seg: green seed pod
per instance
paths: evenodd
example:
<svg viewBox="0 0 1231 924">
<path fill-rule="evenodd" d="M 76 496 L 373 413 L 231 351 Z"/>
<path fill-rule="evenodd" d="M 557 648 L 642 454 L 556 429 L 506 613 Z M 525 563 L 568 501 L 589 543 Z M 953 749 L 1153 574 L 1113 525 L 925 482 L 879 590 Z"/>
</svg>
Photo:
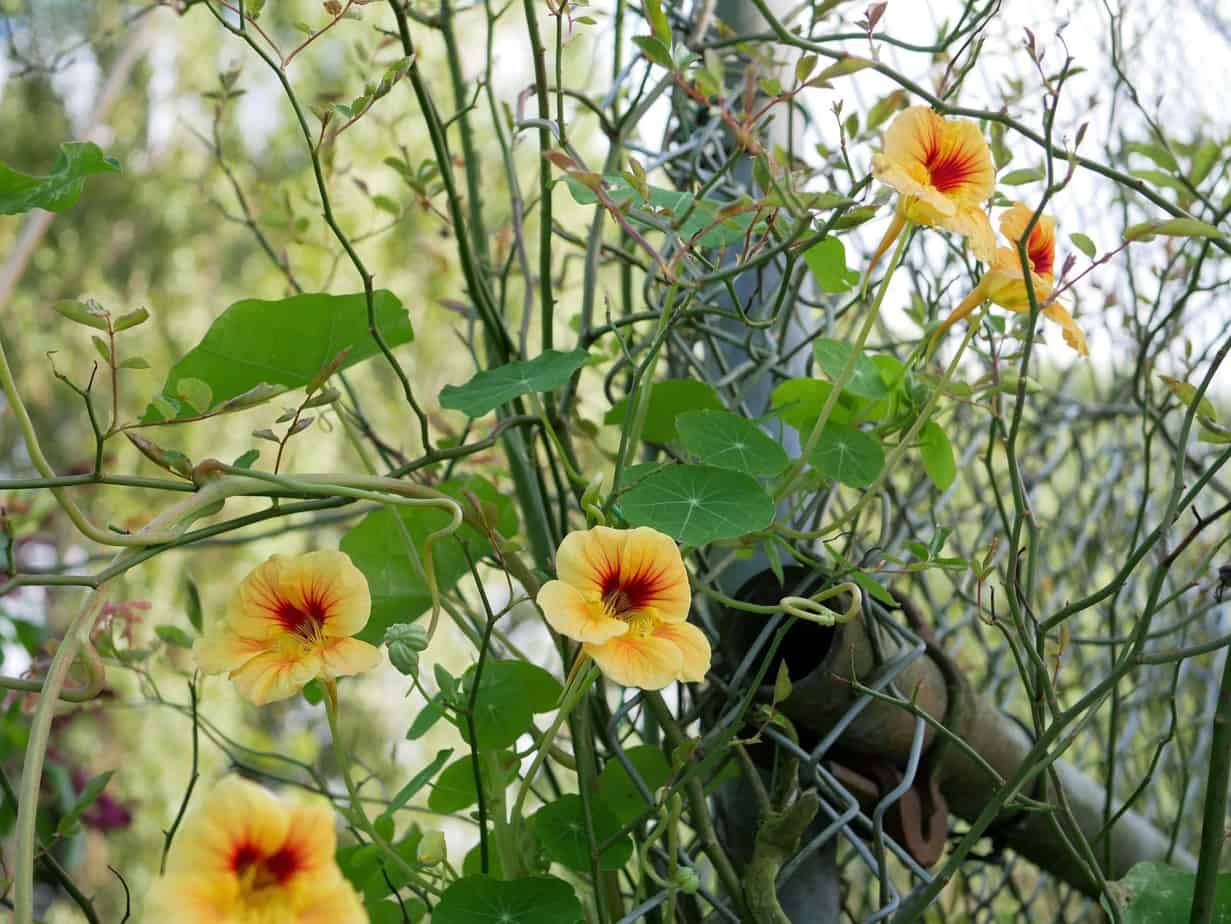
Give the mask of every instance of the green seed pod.
<svg viewBox="0 0 1231 924">
<path fill-rule="evenodd" d="M 426 630 L 421 626 L 414 624 L 396 624 L 387 628 L 384 641 L 391 646 L 395 643 L 402 643 L 416 652 L 423 652 L 428 646 L 428 638 Z"/>
<path fill-rule="evenodd" d="M 388 645 L 389 658 L 394 667 L 402 674 L 408 676 L 417 676 L 419 668 L 419 652 L 406 643 L 399 641 L 390 641 Z"/>
</svg>

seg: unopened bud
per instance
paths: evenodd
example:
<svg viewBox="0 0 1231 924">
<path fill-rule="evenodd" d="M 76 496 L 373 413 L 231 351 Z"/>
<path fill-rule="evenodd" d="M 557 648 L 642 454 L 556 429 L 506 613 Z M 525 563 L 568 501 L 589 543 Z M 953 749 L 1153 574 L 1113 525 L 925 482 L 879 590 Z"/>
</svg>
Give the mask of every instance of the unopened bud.
<svg viewBox="0 0 1231 924">
<path fill-rule="evenodd" d="M 680 867 L 675 874 L 674 880 L 677 887 L 681 892 L 687 895 L 695 894 L 700 889 L 700 879 L 696 872 L 690 867 Z"/>
<path fill-rule="evenodd" d="M 426 865 L 435 865 L 444 861 L 447 856 L 447 848 L 443 832 L 436 830 L 425 832 L 418 847 L 417 856 L 418 861 Z"/>
<path fill-rule="evenodd" d="M 428 647 L 428 635 L 426 629 L 416 624 L 395 624 L 387 628 L 385 635 L 385 642 L 390 645 L 396 642 L 404 644 L 416 652 L 421 652 Z"/>
<path fill-rule="evenodd" d="M 419 654 L 415 649 L 403 642 L 396 641 L 388 643 L 389 659 L 393 666 L 402 674 L 408 676 L 417 676 L 419 668 Z"/>
</svg>

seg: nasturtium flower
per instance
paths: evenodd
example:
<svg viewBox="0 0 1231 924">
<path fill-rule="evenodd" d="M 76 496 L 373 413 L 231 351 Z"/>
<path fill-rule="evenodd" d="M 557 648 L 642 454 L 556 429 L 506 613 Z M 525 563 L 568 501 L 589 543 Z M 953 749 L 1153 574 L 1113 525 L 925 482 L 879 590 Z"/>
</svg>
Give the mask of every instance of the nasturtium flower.
<svg viewBox="0 0 1231 924">
<path fill-rule="evenodd" d="M 181 924 L 366 924 L 369 920 L 360 900 L 335 863 L 335 826 L 331 812 L 324 807 L 287 804 L 256 784 L 230 776 L 215 786 L 185 819 L 168 853 L 165 873 L 156 880 L 146 898 L 145 921 Z"/>
<path fill-rule="evenodd" d="M 987 262 L 995 250 L 995 237 L 984 206 L 995 189 L 994 166 L 989 147 L 974 121 L 944 118 L 926 106 L 912 106 L 899 113 L 886 131 L 883 152 L 873 155 L 873 172 L 876 178 L 901 194 L 893 221 L 872 258 L 869 272 L 902 232 L 908 222 L 950 230 L 969 239 L 976 258 Z"/>
<path fill-rule="evenodd" d="M 353 638 L 368 622 L 372 602 L 365 577 L 342 551 L 323 550 L 292 557 L 275 555 L 252 571 L 239 585 L 222 619 L 214 622 L 192 648 L 198 665 L 205 673 L 227 673 L 244 697 L 257 705 L 291 697 L 313 678 L 328 680 L 369 670 L 381 661 L 378 647 Z"/>
<path fill-rule="evenodd" d="M 1021 259 L 1017 248 L 1034 213 L 1033 209 L 1021 202 L 1017 202 L 1002 214 L 1000 222 L 1001 233 L 1013 245 L 998 247 L 987 270 L 975 288 L 942 323 L 934 335 L 933 340 L 955 323 L 966 317 L 987 300 L 1015 312 L 1029 312 L 1030 306 Z M 1026 251 L 1031 270 L 1031 282 L 1037 302 L 1044 305 L 1054 291 L 1055 253 L 1055 220 L 1044 213 L 1034 225 L 1026 242 Z M 1085 336 L 1069 312 L 1058 302 L 1053 301 L 1042 308 L 1042 315 L 1060 325 L 1066 343 L 1084 357 L 1089 354 Z"/>
<path fill-rule="evenodd" d="M 692 599 L 688 578 L 678 546 L 669 536 L 650 528 L 620 529 L 599 526 L 571 533 L 563 539 L 556 554 L 557 579 L 544 584 L 536 599 L 550 625 L 558 632 L 583 644 L 583 650 L 609 678 L 622 685 L 657 691 L 674 681 L 699 682 L 711 666 L 710 644 L 702 631 L 686 621 Z"/>
</svg>

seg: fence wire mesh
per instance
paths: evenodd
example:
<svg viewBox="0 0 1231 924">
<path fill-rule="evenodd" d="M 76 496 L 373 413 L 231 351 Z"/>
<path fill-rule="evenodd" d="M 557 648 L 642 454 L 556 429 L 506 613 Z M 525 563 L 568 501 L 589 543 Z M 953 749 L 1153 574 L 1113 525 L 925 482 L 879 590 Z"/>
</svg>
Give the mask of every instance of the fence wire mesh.
<svg viewBox="0 0 1231 924">
<path fill-rule="evenodd" d="M 938 493 L 912 460 L 890 475 L 872 502 L 820 483 L 801 503 L 780 510 L 780 522 L 793 534 L 796 565 L 813 584 L 858 569 L 907 598 L 925 626 L 865 593 L 861 619 L 878 655 L 842 708 L 806 730 L 745 722 L 749 702 L 771 699 L 777 666 L 821 658 L 789 633 L 786 618 L 752 619 L 703 594 L 696 605 L 710 636 L 722 640 L 712 680 L 699 697 L 681 688 L 674 710 L 699 737 L 698 755 L 734 734 L 771 781 L 777 768 L 792 766 L 799 788 L 817 792 L 819 813 L 777 874 L 779 886 L 834 896 L 841 921 L 891 921 L 911 892 L 933 881 L 948 851 L 925 863 L 901 831 L 905 812 L 919 831 L 928 788 L 930 725 L 916 715 L 906 749 L 889 774 L 873 780 L 850 766 L 850 730 L 873 705 L 892 698 L 904 712 L 917 690 L 902 678 L 939 648 L 1004 721 L 1033 739 L 1041 716 L 1077 710 L 1061 740 L 1064 759 L 1103 788 L 1102 831 L 1090 844 L 1096 858 L 1108 857 L 1119 814 L 1131 809 L 1163 835 L 1169 860 L 1194 855 L 1222 661 L 1231 620 L 1221 603 L 1216 563 L 1226 538 L 1198 536 L 1175 568 L 1169 547 L 1147 541 L 1174 505 L 1173 485 L 1201 488 L 1199 507 L 1231 500 L 1231 488 L 1207 474 L 1210 456 L 1181 446 L 1174 401 L 1150 386 L 1154 367 L 1169 361 L 1197 371 L 1217 360 L 1227 334 L 1226 313 L 1216 303 L 1226 284 L 1206 270 L 1209 246 L 1124 252 L 1111 264 L 1117 278 L 1089 297 L 1082 325 L 1107 351 L 1099 367 L 1048 360 L 1035 370 L 1042 396 L 1025 403 L 1016 466 L 1032 538 L 1029 555 L 1019 559 L 1001 435 L 977 400 L 956 398 L 946 426 L 960 473 L 949 489 Z M 604 407 L 627 397 L 640 361 L 660 346 L 651 321 L 668 309 L 653 264 L 673 264 L 694 289 L 682 319 L 665 333 L 666 376 L 712 382 L 727 408 L 764 424 L 774 438 L 798 450 L 798 437 L 779 421 L 767 419 L 777 384 L 813 372 L 812 344 L 843 329 L 866 303 L 859 291 L 824 292 L 815 286 L 797 248 L 804 231 L 758 214 L 742 244 L 721 252 L 676 233 L 689 208 L 673 212 L 641 212 L 639 229 L 662 234 L 662 245 L 647 246 L 628 230 L 596 250 L 570 229 L 558 228 L 558 239 L 576 247 L 557 266 L 564 289 L 584 274 L 611 273 L 613 290 L 643 276 L 643 289 L 622 300 L 639 313 L 620 315 L 600 298 L 583 307 L 579 330 L 586 347 L 614 332 L 619 348 L 603 383 Z M 763 177 L 715 110 L 765 92 L 757 80 L 792 66 L 799 54 L 765 26 L 720 29 L 712 3 L 665 4 L 673 28 L 697 55 L 717 54 L 729 79 L 718 100 L 700 101 L 635 55 L 596 93 L 575 93 L 578 104 L 605 113 L 618 98 L 631 100 L 625 116 L 643 130 L 622 139 L 624 151 L 689 195 L 725 203 L 764 200 Z M 973 923 L 1094 921 L 1101 913 L 1096 900 L 1012 850 L 1008 816 L 955 873 L 926 920 Z M 881 204 L 826 120 L 844 117 L 793 103 L 777 108 L 767 131 L 770 155 L 810 160 L 810 191 L 850 201 L 808 233 L 852 226 L 851 209 Z M 928 240 L 911 255 L 875 335 L 876 351 L 905 360 L 918 337 L 907 318 L 936 318 L 953 299 L 953 279 L 976 276 L 959 251 Z M 931 58 L 945 77 L 974 67 L 981 36 L 994 26 L 1001 2 L 955 4 L 953 23 L 938 47 L 888 43 L 882 59 L 907 70 L 913 55 Z M 646 733 L 644 697 L 630 690 L 596 706 L 604 758 L 621 763 L 649 808 L 657 796 L 628 752 Z M 700 581 L 732 593 L 773 575 L 770 561 L 754 550 L 722 548 L 692 555 Z M 1000 325 L 959 370 L 968 381 L 1013 372 L 1016 357 Z M 1158 612 L 1134 670 L 1095 703 L 1084 698 L 1128 650 L 1138 618 L 1147 608 Z M 1004 569 L 1014 561 L 1034 593 L 1023 624 L 1010 620 Z M 1084 211 L 1134 217 L 1132 192 L 1110 183 L 1093 193 Z M 671 899 L 672 889 L 643 882 L 620 924 L 645 920 Z M 814 3 L 796 5 L 790 23 L 800 41 L 837 41 L 816 13 Z M 728 897 L 702 887 L 695 919 L 741 922 Z M 1023 637 L 1100 587 L 1101 599 L 1079 608 L 1036 651 Z M 673 862 L 705 870 L 700 831 L 695 829 Z M 746 798 L 717 766 L 707 796 Z M 848 264 L 859 267 L 875 243 L 855 232 Z M 850 514 L 855 522 L 846 532 L 816 537 L 813 530 Z M 960 839 L 967 823 L 951 815 L 940 842 Z M 516 132 L 556 128 L 549 120 L 518 118 Z M 1028 679 L 1046 671 L 1053 704 Z M 661 870 L 673 863 L 659 844 L 649 854 Z M 566 490 L 543 491 L 567 511 Z M 1112 95 L 1136 100 L 1130 84 L 1119 84 Z M 808 880 L 829 877 L 831 892 Z"/>
</svg>

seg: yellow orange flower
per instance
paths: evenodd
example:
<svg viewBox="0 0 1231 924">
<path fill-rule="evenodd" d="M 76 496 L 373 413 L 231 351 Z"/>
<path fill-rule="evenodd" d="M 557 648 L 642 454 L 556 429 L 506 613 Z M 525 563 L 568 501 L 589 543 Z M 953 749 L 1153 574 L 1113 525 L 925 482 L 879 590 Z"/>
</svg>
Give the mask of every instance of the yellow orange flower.
<svg viewBox="0 0 1231 924">
<path fill-rule="evenodd" d="M 293 557 L 275 555 L 251 572 L 239 586 L 222 620 L 214 622 L 194 645 L 193 652 L 199 667 L 206 673 L 227 673 L 244 697 L 258 705 L 292 696 L 314 678 L 330 679 L 367 671 L 380 662 L 380 652 L 375 646 L 351 637 L 362 629 L 370 616 L 371 600 L 365 577 L 341 551 L 324 550 Z"/>
<path fill-rule="evenodd" d="M 286 804 L 259 786 L 234 776 L 222 780 L 186 818 L 168 853 L 165 874 L 156 880 L 147 896 L 145 921 L 184 924 L 367 924 L 368 917 L 353 888 L 342 875 L 335 862 L 335 837 L 333 816 L 326 808 Z"/>
<path fill-rule="evenodd" d="M 651 528 L 615 529 L 601 526 L 570 533 L 560 544 L 556 557 L 557 580 L 547 582 L 536 599 L 550 625 L 558 632 L 582 643 L 583 649 L 610 679 L 625 686 L 657 691 L 674 681 L 699 682 L 709 669 L 711 652 L 708 640 L 698 628 L 686 622 L 692 597 L 680 549 L 671 538 Z"/>
<path fill-rule="evenodd" d="M 973 252 L 982 261 L 990 260 L 995 247 L 994 234 L 984 206 L 994 190 L 994 166 L 988 146 L 974 121 L 944 118 L 926 106 L 914 106 L 901 111 L 886 130 L 884 150 L 872 158 L 875 178 L 901 193 L 893 221 L 872 258 L 868 273 L 898 237 L 907 222 L 942 228 L 969 238 Z"/>
<path fill-rule="evenodd" d="M 1017 202 L 1002 214 L 1000 222 L 1001 233 L 1014 245 L 998 247 L 989 267 L 976 287 L 942 323 L 933 336 L 933 341 L 952 325 L 966 317 L 987 300 L 1015 312 L 1029 312 L 1030 306 L 1021 259 L 1017 248 L 1034 213 L 1033 209 L 1021 202 Z M 1040 216 L 1026 241 L 1026 250 L 1031 270 L 1031 280 L 1036 299 L 1041 304 L 1047 301 L 1054 289 L 1055 245 L 1055 219 L 1045 214 Z M 1043 315 L 1061 326 L 1065 342 L 1082 356 L 1088 356 L 1088 347 L 1083 333 L 1070 314 L 1061 304 L 1053 301 L 1042 308 Z"/>
</svg>

